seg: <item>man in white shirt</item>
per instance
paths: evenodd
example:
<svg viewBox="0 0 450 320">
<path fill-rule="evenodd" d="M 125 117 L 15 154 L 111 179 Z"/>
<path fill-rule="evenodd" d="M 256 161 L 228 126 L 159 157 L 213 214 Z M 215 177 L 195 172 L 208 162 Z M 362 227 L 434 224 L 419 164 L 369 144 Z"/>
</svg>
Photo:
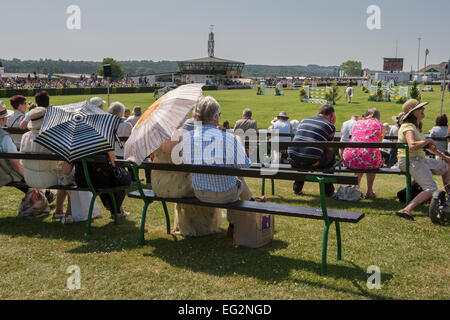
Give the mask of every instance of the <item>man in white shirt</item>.
<svg viewBox="0 0 450 320">
<path fill-rule="evenodd" d="M 356 123 L 359 119 L 359 116 L 355 115 L 352 115 L 351 119 L 347 121 L 344 122 L 341 128 L 341 135 L 340 142 L 348 142 L 350 141 L 350 137 L 352 134 L 353 128 Z M 340 149 L 340 154 L 342 158 L 342 155 L 343 149 Z"/>
</svg>

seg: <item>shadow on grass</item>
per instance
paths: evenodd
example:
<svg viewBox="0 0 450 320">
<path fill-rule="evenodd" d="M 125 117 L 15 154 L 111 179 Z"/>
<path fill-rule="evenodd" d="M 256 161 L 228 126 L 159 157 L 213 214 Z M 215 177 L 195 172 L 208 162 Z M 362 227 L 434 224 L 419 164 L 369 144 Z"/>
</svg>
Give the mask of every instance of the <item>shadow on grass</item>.
<svg viewBox="0 0 450 320">
<path fill-rule="evenodd" d="M 366 283 L 368 275 L 365 270 L 350 262 L 343 261 L 335 264 L 335 255 L 328 256 L 328 270 L 326 278 L 343 279 L 350 281 L 357 289 L 356 291 L 330 286 L 322 282 L 315 282 L 310 280 L 318 276 L 321 277 L 321 263 L 276 255 L 275 251 L 287 248 L 287 243 L 280 240 L 275 240 L 262 248 L 254 249 L 233 246 L 230 238 L 226 238 L 225 234 L 221 233 L 208 237 L 172 240 L 160 238 L 146 241 L 147 248 L 151 249 L 151 253 L 145 253 L 144 257 L 159 258 L 174 267 L 217 276 L 223 276 L 242 275 L 256 278 L 261 281 L 279 283 L 287 280 L 304 283 L 309 286 L 333 290 L 337 292 L 348 293 L 372 299 L 390 299 L 390 297 L 376 294 L 363 289 L 358 283 Z M 292 278 L 291 273 L 296 270 L 306 271 L 313 274 L 309 280 Z M 383 274 L 383 282 L 392 278 L 392 274 Z"/>
<path fill-rule="evenodd" d="M 135 221 L 124 219 L 119 219 L 116 226 L 112 220 L 107 224 L 100 226 L 95 226 L 96 218 L 91 226 L 92 235 L 87 235 L 87 222 L 81 222 L 68 225 L 63 225 L 58 221 L 50 221 L 48 219 L 40 219 L 26 220 L 16 217 L 5 217 L 0 219 L 0 234 L 4 234 L 13 238 L 22 237 L 61 240 L 71 242 L 84 242 L 87 244 L 78 248 L 67 251 L 73 253 L 110 252 L 131 249 L 136 249 L 138 245 L 139 229 L 136 225 Z"/>
</svg>

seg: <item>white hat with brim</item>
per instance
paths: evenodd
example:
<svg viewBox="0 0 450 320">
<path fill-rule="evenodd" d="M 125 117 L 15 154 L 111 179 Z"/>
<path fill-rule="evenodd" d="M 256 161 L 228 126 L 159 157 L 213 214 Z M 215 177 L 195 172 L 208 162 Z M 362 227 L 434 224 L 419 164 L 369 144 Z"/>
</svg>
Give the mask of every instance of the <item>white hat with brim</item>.
<svg viewBox="0 0 450 320">
<path fill-rule="evenodd" d="M 10 110 L 7 109 L 5 104 L 4 103 L 0 101 L 0 119 L 9 117 L 10 116 L 14 114 L 14 112 Z"/>
<path fill-rule="evenodd" d="M 30 130 L 39 130 L 41 127 L 43 123 L 44 118 L 46 109 L 42 107 L 37 107 L 30 111 L 30 119 L 32 120 L 28 123 L 27 128 Z"/>
</svg>

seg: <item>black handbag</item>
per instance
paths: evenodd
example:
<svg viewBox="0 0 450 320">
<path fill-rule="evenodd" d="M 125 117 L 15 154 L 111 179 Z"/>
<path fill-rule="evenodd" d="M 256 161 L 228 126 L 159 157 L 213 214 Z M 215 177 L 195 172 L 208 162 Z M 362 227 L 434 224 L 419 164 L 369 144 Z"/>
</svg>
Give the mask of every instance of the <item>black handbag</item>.
<svg viewBox="0 0 450 320">
<path fill-rule="evenodd" d="M 132 181 L 131 174 L 125 169 L 121 167 L 112 167 L 112 170 L 114 181 L 115 186 L 127 186 L 131 185 Z"/>
</svg>

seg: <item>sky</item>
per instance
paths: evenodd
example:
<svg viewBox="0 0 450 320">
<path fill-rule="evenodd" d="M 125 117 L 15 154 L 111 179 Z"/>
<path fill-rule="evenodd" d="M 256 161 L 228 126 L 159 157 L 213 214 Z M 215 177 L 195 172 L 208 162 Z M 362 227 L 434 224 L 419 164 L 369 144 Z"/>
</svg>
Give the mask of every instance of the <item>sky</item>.
<svg viewBox="0 0 450 320">
<path fill-rule="evenodd" d="M 241 61 L 250 64 L 281 65 L 301 65 L 316 64 L 325 66 L 338 65 L 347 60 L 357 60 L 362 62 L 363 68 L 382 70 L 383 57 L 395 57 L 397 40 L 398 44 L 397 57 L 404 58 L 404 71 L 416 70 L 418 57 L 418 37 L 421 36 L 420 69 L 424 64 L 424 50 L 429 48 L 428 64 L 450 60 L 450 0 L 444 0 L 334 0 L 285 0 L 281 1 L 267 0 L 129 0 L 125 1 L 109 0 L 22 0 L 10 1 L 2 0 L 0 15 L 0 58 L 38 59 L 43 58 L 74 60 L 100 61 L 105 57 L 112 57 L 118 60 L 186 60 L 207 56 L 207 42 L 210 25 L 215 25 L 215 57 Z M 71 16 L 65 12 L 70 5 L 78 5 L 81 13 L 80 29 L 70 30 L 65 23 Z M 381 29 L 368 30 L 367 21 L 370 16 L 366 11 L 370 5 L 377 5 L 380 9 Z"/>
</svg>

